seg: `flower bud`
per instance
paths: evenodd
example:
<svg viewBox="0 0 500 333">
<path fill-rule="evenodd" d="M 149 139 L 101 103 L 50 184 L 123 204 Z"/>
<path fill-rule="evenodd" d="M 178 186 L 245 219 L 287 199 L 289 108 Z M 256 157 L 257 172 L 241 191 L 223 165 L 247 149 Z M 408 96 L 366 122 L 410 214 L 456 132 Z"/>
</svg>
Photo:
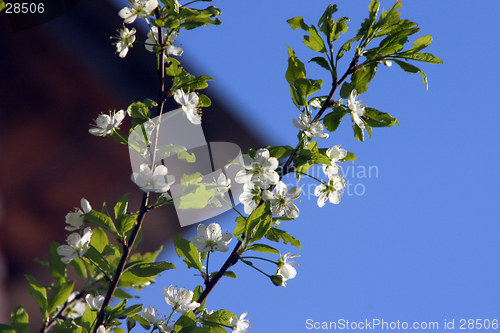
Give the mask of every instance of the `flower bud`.
<svg viewBox="0 0 500 333">
<path fill-rule="evenodd" d="M 284 280 L 282 275 L 274 275 L 270 277 L 271 280 L 275 286 L 283 286 L 284 284 Z"/>
<path fill-rule="evenodd" d="M 135 319 L 131 317 L 127 317 L 127 321 L 126 322 L 128 331 L 129 331 L 136 326 L 136 321 Z"/>
</svg>

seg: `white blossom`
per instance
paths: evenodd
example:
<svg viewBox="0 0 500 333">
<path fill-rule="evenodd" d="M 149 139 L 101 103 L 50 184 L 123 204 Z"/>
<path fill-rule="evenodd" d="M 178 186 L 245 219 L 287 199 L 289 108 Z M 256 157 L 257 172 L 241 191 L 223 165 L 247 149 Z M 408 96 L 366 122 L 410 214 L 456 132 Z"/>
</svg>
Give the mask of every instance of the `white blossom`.
<svg viewBox="0 0 500 333">
<path fill-rule="evenodd" d="M 167 167 L 160 165 L 155 167 L 154 172 L 151 171 L 150 167 L 146 164 L 140 164 L 140 173 L 132 173 L 132 180 L 145 192 L 152 192 L 163 193 L 168 191 L 170 187 L 175 181 L 175 176 L 167 175 L 168 171 Z"/>
<path fill-rule="evenodd" d="M 174 46 L 173 43 L 178 36 L 178 32 L 172 32 L 168 28 L 166 35 L 168 35 L 168 40 L 164 43 L 168 44 L 165 49 L 165 54 L 163 60 L 165 62 L 167 62 L 167 57 L 171 55 L 178 56 L 182 56 L 183 52 L 182 48 Z M 158 28 L 153 26 L 149 32 L 148 31 L 147 37 L 148 37 L 145 43 L 145 48 L 150 52 L 154 52 L 154 46 L 160 46 L 158 42 Z"/>
<path fill-rule="evenodd" d="M 319 207 L 323 207 L 328 200 L 331 203 L 336 204 L 340 203 L 340 199 L 342 195 L 340 192 L 345 188 L 345 182 L 342 176 L 338 175 L 334 175 L 329 178 L 328 185 L 321 184 L 316 187 L 314 192 L 315 196 L 318 196 L 317 203 Z"/>
<path fill-rule="evenodd" d="M 230 320 L 229 327 L 230 325 L 232 329 L 232 333 L 242 333 L 247 332 L 250 324 L 248 319 L 243 319 L 247 316 L 247 312 L 245 312 L 241 314 L 239 318 L 232 317 Z"/>
<path fill-rule="evenodd" d="M 172 331 L 174 326 L 172 325 L 168 326 L 165 322 L 161 317 L 161 315 L 157 314 L 155 309 L 153 307 L 149 306 L 144 309 L 142 316 L 152 324 L 153 324 L 154 328 L 159 328 L 161 332 L 163 332 L 168 333 Z"/>
<path fill-rule="evenodd" d="M 340 145 L 336 145 L 331 148 L 327 149 L 326 154 L 326 155 L 330 160 L 331 165 L 323 164 L 323 172 L 329 177 L 338 174 L 339 167 L 337 164 L 338 161 L 346 157 L 348 152 L 344 149 L 340 148 Z"/>
<path fill-rule="evenodd" d="M 152 14 L 150 13 L 157 8 L 158 4 L 157 0 L 132 0 L 131 3 L 132 7 L 125 7 L 121 9 L 118 14 L 123 20 L 124 18 L 124 23 L 129 24 L 134 22 L 137 17 L 142 18 L 146 18 Z"/>
<path fill-rule="evenodd" d="M 225 193 L 230 190 L 231 184 L 231 179 L 228 179 L 225 175 L 225 174 L 221 172 L 217 180 L 216 181 L 214 177 L 214 181 L 213 183 L 218 186 L 214 188 L 214 196 L 210 199 L 209 203 L 211 204 L 211 207 L 216 208 L 222 207 L 222 203 L 218 200 L 223 197 L 224 193 Z"/>
<path fill-rule="evenodd" d="M 364 120 L 363 121 L 365 111 L 365 107 L 361 107 L 360 101 L 356 101 L 357 93 L 356 89 L 353 89 L 350 94 L 349 98 L 348 99 L 348 107 L 351 111 L 351 114 L 356 124 L 362 131 L 362 133 L 365 127 Z"/>
<path fill-rule="evenodd" d="M 97 119 L 95 120 L 96 124 L 94 127 L 89 129 L 90 133 L 97 136 L 105 136 L 110 134 L 118 128 L 122 122 L 125 116 L 123 109 L 115 113 L 110 111 L 110 115 L 103 114 L 99 115 Z"/>
<path fill-rule="evenodd" d="M 192 301 L 193 296 L 193 292 L 184 288 L 180 288 L 178 289 L 172 285 L 168 289 L 164 286 L 163 292 L 166 302 L 172 307 L 175 312 L 183 313 L 184 314 L 195 309 L 200 306 L 200 303 Z"/>
<path fill-rule="evenodd" d="M 260 187 L 251 182 L 248 182 L 243 185 L 243 191 L 239 197 L 239 201 L 244 204 L 244 212 L 249 215 L 256 209 L 261 199 L 261 193 L 262 191 Z"/>
<path fill-rule="evenodd" d="M 197 125 L 201 124 L 201 117 L 198 111 L 198 107 L 199 99 L 198 95 L 194 92 L 192 92 L 187 95 L 185 93 L 182 89 L 179 89 L 174 92 L 174 100 L 179 104 L 180 104 L 183 111 L 191 123 Z"/>
<path fill-rule="evenodd" d="M 271 185 L 276 184 L 279 180 L 279 174 L 275 171 L 279 164 L 277 159 L 273 157 L 270 157 L 269 150 L 262 148 L 256 152 L 254 159 L 248 154 L 243 154 L 240 158 L 240 163 L 243 169 L 238 172 L 235 177 L 235 181 L 238 183 L 243 184 L 251 182 L 263 189 L 267 189 Z"/>
<path fill-rule="evenodd" d="M 297 218 L 299 214 L 299 210 L 293 201 L 299 197 L 301 193 L 301 188 L 298 186 L 292 188 L 288 190 L 286 185 L 283 181 L 279 181 L 275 188 L 275 192 L 271 192 L 268 190 L 263 191 L 262 197 L 265 201 L 269 200 L 271 204 L 271 211 L 273 215 L 280 216 L 284 215 L 291 218 Z"/>
<path fill-rule="evenodd" d="M 324 129 L 323 124 L 318 121 L 311 123 L 311 116 L 307 113 L 300 113 L 299 120 L 293 119 L 294 126 L 303 131 L 305 135 L 309 138 L 317 137 L 323 139 L 329 138 L 329 133 L 323 133 Z"/>
<path fill-rule="evenodd" d="M 91 205 L 90 204 L 86 199 L 82 198 L 81 201 L 81 206 L 83 210 L 82 212 L 82 210 L 78 208 L 73 212 L 69 212 L 65 217 L 65 222 L 69 225 L 65 227 L 66 230 L 71 231 L 77 230 L 81 228 L 83 226 L 84 222 L 84 214 L 89 213 L 92 209 Z"/>
<path fill-rule="evenodd" d="M 116 52 L 118 52 L 120 57 L 123 58 L 127 55 L 129 48 L 135 42 L 136 38 L 135 34 L 137 29 L 133 28 L 130 31 L 127 27 L 123 29 L 119 30 L 119 36 L 115 39 L 119 40 L 115 43 L 113 43 L 116 47 Z"/>
<path fill-rule="evenodd" d="M 87 252 L 90 242 L 92 235 L 92 231 L 90 227 L 86 227 L 83 232 L 83 237 L 78 233 L 72 233 L 67 237 L 67 241 L 68 245 L 62 245 L 58 247 L 57 252 L 60 256 L 62 256 L 61 260 L 66 264 L 70 263 L 74 259 L 79 257 L 81 258 Z"/>
<path fill-rule="evenodd" d="M 96 333 L 108 333 L 112 331 L 112 327 L 108 328 L 107 329 L 104 325 L 100 325 L 97 330 Z"/>
<path fill-rule="evenodd" d="M 101 295 L 96 295 L 98 296 L 94 297 L 90 294 L 87 294 L 85 298 L 85 300 L 89 306 L 90 310 L 93 311 L 100 311 L 102 306 L 105 299 L 105 297 Z"/>
<path fill-rule="evenodd" d="M 294 255 L 290 255 L 290 252 L 281 256 L 280 260 L 278 260 L 278 264 L 279 266 L 278 270 L 276 274 L 282 276 L 283 278 L 283 286 L 285 286 L 287 280 L 292 279 L 296 276 L 297 273 L 295 268 L 292 266 L 298 266 L 298 264 L 295 264 L 295 261 L 290 259 L 292 259 L 301 256 L 296 254 Z"/>
<path fill-rule="evenodd" d="M 227 246 L 232 239 L 231 233 L 222 233 L 220 225 L 216 223 L 212 223 L 207 228 L 204 224 L 199 224 L 197 228 L 197 238 L 193 237 L 190 238 L 191 242 L 195 245 L 199 252 L 213 252 L 215 251 L 226 252 L 230 249 Z"/>
<path fill-rule="evenodd" d="M 75 319 L 83 316 L 83 315 L 86 310 L 86 304 L 84 300 L 78 299 L 75 301 L 76 295 L 77 297 L 77 292 L 72 292 L 69 296 L 67 300 L 67 303 L 72 303 L 72 305 L 67 308 L 63 313 L 63 316 L 67 318 Z M 58 305 L 56 308 L 57 313 L 62 309 L 62 305 Z"/>
</svg>

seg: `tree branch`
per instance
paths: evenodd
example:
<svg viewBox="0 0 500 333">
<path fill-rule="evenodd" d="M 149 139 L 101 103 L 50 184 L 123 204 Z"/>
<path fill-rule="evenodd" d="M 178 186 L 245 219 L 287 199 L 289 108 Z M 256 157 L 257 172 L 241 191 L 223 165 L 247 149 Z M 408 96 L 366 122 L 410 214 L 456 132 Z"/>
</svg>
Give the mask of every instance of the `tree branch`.
<svg viewBox="0 0 500 333">
<path fill-rule="evenodd" d="M 105 309 L 110 303 L 114 293 L 115 292 L 128 259 L 132 248 L 143 223 L 145 215 L 149 209 L 147 208 L 149 197 L 149 192 L 145 192 L 143 196 L 140 210 L 139 215 L 137 219 L 137 223 L 133 229 L 129 239 L 123 241 L 123 251 L 122 256 L 116 270 L 112 281 L 108 288 L 108 291 L 98 315 L 96 323 L 94 329 L 94 333 L 97 332 L 98 327 L 103 324 L 104 320 L 105 313 Z"/>
<path fill-rule="evenodd" d="M 241 248 L 246 237 L 243 233 L 242 240 L 238 241 L 238 242 L 226 261 L 216 275 L 206 283 L 206 288 L 197 300 L 198 303 L 203 303 L 218 282 L 229 268 L 231 266 L 237 263 L 239 259 L 239 255 L 238 253 Z M 325 102 L 320 110 L 313 120 L 312 122 L 318 121 L 327 108 L 329 107 L 334 94 L 340 85 L 348 76 L 356 71 L 357 67 L 357 63 L 359 59 L 359 55 L 356 54 L 350 64 L 348 69 L 338 82 L 334 77 L 334 81 L 332 84 L 332 88 Z M 288 159 L 284 164 L 282 174 L 280 175 L 280 179 L 291 171 L 290 166 L 294 157 L 300 146 L 300 144 L 298 144 Z M 196 313 L 196 310 L 192 311 Z"/>
</svg>

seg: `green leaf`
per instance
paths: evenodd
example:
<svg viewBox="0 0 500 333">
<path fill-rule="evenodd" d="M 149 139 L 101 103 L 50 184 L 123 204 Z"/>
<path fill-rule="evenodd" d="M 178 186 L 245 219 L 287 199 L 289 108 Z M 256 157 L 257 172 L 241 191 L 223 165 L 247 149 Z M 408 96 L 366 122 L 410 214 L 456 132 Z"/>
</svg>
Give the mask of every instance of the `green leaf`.
<svg viewBox="0 0 500 333">
<path fill-rule="evenodd" d="M 317 143 L 315 140 L 308 145 L 307 149 L 302 149 L 298 151 L 298 155 L 293 159 L 295 170 L 296 168 L 296 175 L 298 180 L 301 178 L 302 174 L 306 173 L 313 165 L 318 164 L 330 164 L 330 159 L 318 150 Z"/>
<path fill-rule="evenodd" d="M 143 328 L 149 331 L 151 328 L 151 324 L 143 317 L 139 315 L 135 315 L 130 318 L 132 318 L 138 322 Z"/>
<path fill-rule="evenodd" d="M 130 287 L 140 290 L 145 287 L 155 282 L 153 278 L 147 277 L 140 277 L 127 270 L 123 273 L 119 283 L 119 287 L 123 287 L 125 288 Z M 162 251 L 163 247 L 161 246 L 157 251 L 153 252 L 148 252 L 144 254 L 136 253 L 131 256 L 128 263 L 140 262 L 141 263 L 150 263 L 154 262 L 161 251 Z"/>
<path fill-rule="evenodd" d="M 380 3 L 376 0 L 372 0 L 369 6 L 369 17 L 366 19 L 364 21 L 361 25 L 361 27 L 358 31 L 356 37 L 369 36 L 372 34 L 374 26 L 375 26 L 375 21 L 378 14 L 378 11 L 380 7 Z"/>
<path fill-rule="evenodd" d="M 301 110 L 300 106 L 305 106 L 306 102 L 306 101 L 303 95 L 299 93 L 297 89 L 295 87 L 291 86 L 290 87 L 290 91 L 292 99 L 292 100 L 297 108 L 300 110 Z"/>
<path fill-rule="evenodd" d="M 28 314 L 25 310 L 22 305 L 20 305 L 13 310 L 11 314 L 12 321 L 11 326 L 17 333 L 29 333 L 29 318 Z M 0 326 L 0 332 L 2 332 L 3 331 Z"/>
<path fill-rule="evenodd" d="M 146 119 L 147 121 L 151 115 L 151 113 L 148 107 L 145 103 L 139 102 L 134 102 L 128 106 L 127 111 L 128 115 L 133 118 Z"/>
<path fill-rule="evenodd" d="M 338 40 L 336 39 L 340 38 L 340 33 L 346 34 L 345 33 L 347 32 L 348 28 L 347 24 L 345 22 L 351 21 L 347 17 L 343 17 L 336 21 L 333 26 L 330 35 L 330 40 L 333 41 Z"/>
<path fill-rule="evenodd" d="M 61 245 L 56 242 L 50 242 L 50 250 L 49 261 L 50 273 L 60 284 L 66 281 L 67 277 L 66 270 L 66 265 L 61 260 L 61 256 L 57 252 L 57 248 Z"/>
<path fill-rule="evenodd" d="M 104 228 L 112 233 L 116 236 L 118 236 L 118 233 L 116 228 L 111 218 L 107 215 L 94 210 L 90 212 L 85 214 L 85 221 L 93 223 Z"/>
<path fill-rule="evenodd" d="M 76 319 L 75 321 L 76 323 L 84 328 L 89 332 L 91 331 L 92 324 L 94 323 L 97 318 L 98 312 L 94 311 L 91 311 L 89 306 L 87 306 L 85 311 L 82 317 Z"/>
<path fill-rule="evenodd" d="M 47 295 L 46 288 L 45 288 L 38 283 L 34 277 L 27 274 L 25 274 L 25 276 L 28 280 L 29 281 L 28 290 L 31 295 L 35 297 L 35 301 L 40 307 L 41 312 L 44 317 L 44 319 L 48 319 L 47 305 L 48 307 Z"/>
<path fill-rule="evenodd" d="M 202 179 L 202 175 L 198 172 L 190 175 L 184 175 L 181 179 L 181 183 L 183 190 L 176 204 L 176 208 L 185 210 L 190 209 L 201 209 L 206 207 L 209 201 L 214 195 L 213 189 L 209 189 L 207 184 L 201 183 Z"/>
<path fill-rule="evenodd" d="M 125 194 L 116 204 L 114 208 L 115 219 L 117 219 L 121 216 L 125 214 L 126 214 L 128 206 L 128 197 L 127 199 L 128 194 Z"/>
<path fill-rule="evenodd" d="M 370 107 L 365 107 L 365 110 L 366 122 L 369 126 L 374 127 L 391 127 L 395 124 L 399 124 L 398 120 L 397 119 L 392 117 L 389 113 L 385 113 Z"/>
<path fill-rule="evenodd" d="M 347 152 L 346 158 L 345 156 L 344 158 L 340 160 L 341 162 L 350 161 L 356 161 L 357 158 L 355 154 L 350 152 Z"/>
<path fill-rule="evenodd" d="M 297 90 L 302 96 L 306 97 L 320 90 L 323 83 L 324 82 L 320 79 L 318 80 L 314 80 L 305 78 L 300 78 L 295 81 L 294 86 Z"/>
<path fill-rule="evenodd" d="M 193 293 L 193 297 L 192 300 L 195 301 L 199 300 L 204 290 L 203 286 L 199 285 L 194 289 Z M 205 299 L 201 304 L 196 310 L 196 313 L 199 313 L 205 309 L 205 304 L 207 299 L 205 297 Z"/>
<path fill-rule="evenodd" d="M 288 66 L 287 70 L 285 74 L 285 77 L 288 83 L 292 86 L 294 86 L 295 80 L 299 79 L 300 78 L 305 78 L 306 72 L 304 64 L 301 62 L 299 58 L 295 56 L 295 51 L 294 53 L 293 49 L 288 46 Z"/>
<path fill-rule="evenodd" d="M 221 309 L 205 316 L 204 318 L 207 322 L 203 321 L 203 325 L 205 326 L 212 327 L 221 327 L 215 323 L 217 323 L 223 325 L 229 325 L 230 319 L 234 317 L 234 318 L 238 318 L 235 314 L 226 310 L 222 309 Z"/>
<path fill-rule="evenodd" d="M 203 329 L 207 330 L 204 332 L 215 333 L 227 333 L 228 331 L 219 326 L 207 326 L 204 322 L 203 327 Z"/>
<path fill-rule="evenodd" d="M 289 23 L 291 27 L 295 30 L 299 28 L 300 28 L 306 31 L 310 28 L 309 27 L 308 25 L 304 23 L 304 21 L 303 17 L 295 17 L 286 21 Z"/>
<path fill-rule="evenodd" d="M 64 305 L 62 304 L 66 303 L 70 295 L 73 290 L 75 281 L 67 281 L 67 282 L 60 285 L 48 299 L 48 312 L 51 313 L 55 311 L 56 311 L 57 306 Z"/>
<path fill-rule="evenodd" d="M 192 91 L 204 89 L 208 87 L 208 85 L 207 81 L 210 80 L 215 81 L 214 79 L 206 75 L 202 75 L 200 76 L 191 78 L 185 82 L 184 82 L 176 87 L 179 89 L 184 89 L 185 91 L 189 91 L 194 92 Z"/>
<path fill-rule="evenodd" d="M 413 45 L 412 49 L 409 50 L 403 53 L 416 53 L 427 47 L 431 44 L 432 40 L 432 36 L 430 35 L 426 35 L 418 38 L 412 45 Z"/>
<path fill-rule="evenodd" d="M 306 31 L 309 32 L 310 36 L 305 35 L 303 43 L 314 51 L 326 54 L 327 53 L 324 42 L 318 33 L 315 27 L 313 26 L 312 26 Z"/>
<path fill-rule="evenodd" d="M 363 129 L 359 128 L 355 123 L 352 127 L 354 132 L 355 139 L 359 141 L 364 141 L 364 133 Z M 371 138 L 372 131 L 370 126 L 369 125 L 365 123 L 365 127 L 369 135 L 369 138 Z"/>
<path fill-rule="evenodd" d="M 400 20 L 395 24 L 388 26 L 388 27 L 381 30 L 375 34 L 375 37 L 380 37 L 385 35 L 389 35 L 395 33 L 412 28 L 417 26 L 417 24 L 416 23 L 409 20 Z"/>
<path fill-rule="evenodd" d="M 354 73 L 351 76 L 351 83 L 345 82 L 344 83 L 341 88 L 340 95 L 343 98 L 348 98 L 348 97 L 353 89 L 357 90 L 358 95 L 360 95 L 368 90 L 367 84 L 372 81 L 376 73 L 377 69 L 377 63 L 373 62 L 365 65 L 360 68 Z"/>
<path fill-rule="evenodd" d="M 102 271 L 109 276 L 113 276 L 113 270 L 109 262 L 108 261 L 94 246 L 90 245 L 87 251 L 84 256 L 84 257 L 88 259 Z"/>
<path fill-rule="evenodd" d="M 128 270 L 133 274 L 140 277 L 153 277 L 166 270 L 172 269 L 176 268 L 174 264 L 169 262 L 163 261 L 162 262 L 146 263 L 141 263 L 133 266 Z"/>
<path fill-rule="evenodd" d="M 429 53 L 424 52 L 420 53 L 408 53 L 410 54 L 404 53 L 400 53 L 396 55 L 397 57 L 419 61 L 430 63 L 437 64 L 443 63 L 443 61 L 439 58 Z"/>
<path fill-rule="evenodd" d="M 16 332 L 12 326 L 5 324 L 1 324 L 0 322 L 0 333 L 16 333 Z M 0 10 L 1 12 L 1 8 Z M 225 330 L 224 332 L 226 332 Z"/>
<path fill-rule="evenodd" d="M 423 78 L 423 82 L 424 82 L 426 86 L 426 90 L 428 89 L 428 85 L 427 78 L 424 72 L 417 67 L 406 62 L 394 59 L 394 63 L 395 62 L 405 71 L 409 73 L 419 73 Z"/>
<path fill-rule="evenodd" d="M 334 132 L 338 127 L 340 125 L 341 121 L 349 112 L 346 107 L 340 105 L 335 107 L 333 111 L 327 114 L 323 119 L 323 123 L 328 131 L 330 132 Z"/>
<path fill-rule="evenodd" d="M 375 28 L 379 31 L 391 26 L 399 23 L 400 21 L 400 12 L 396 10 L 402 7 L 402 1 L 398 0 L 392 8 L 387 12 L 383 11 L 378 21 L 375 26 Z"/>
<path fill-rule="evenodd" d="M 115 290 L 114 297 L 121 299 L 127 299 L 138 298 L 138 296 L 134 296 L 128 293 L 122 289 L 118 288 Z"/>
<path fill-rule="evenodd" d="M 114 318 L 117 318 L 122 319 L 127 317 L 132 316 L 139 313 L 139 312 L 143 311 L 143 305 L 141 304 L 136 304 L 131 306 L 117 311 L 112 314 Z"/>
<path fill-rule="evenodd" d="M 294 149 L 290 146 L 268 146 L 267 148 L 271 157 L 274 157 L 279 160 L 280 159 L 286 158 L 290 156 Z"/>
<path fill-rule="evenodd" d="M 196 327 L 197 320 L 193 313 L 189 310 L 188 312 L 182 315 L 176 322 L 174 326 L 174 331 L 176 332 L 180 332 L 183 328 L 188 327 Z"/>
<path fill-rule="evenodd" d="M 116 219 L 116 227 L 121 235 L 123 235 L 130 230 L 133 229 L 137 222 L 138 213 L 134 213 L 136 214 L 130 214 L 120 215 L 120 217 Z"/>
<path fill-rule="evenodd" d="M 99 227 L 93 229 L 90 245 L 94 246 L 98 251 L 102 253 L 102 252 L 108 243 L 109 243 L 108 238 L 105 232 Z"/>
<path fill-rule="evenodd" d="M 227 271 L 222 275 L 224 276 L 232 278 L 237 278 L 236 272 L 235 274 L 233 271 Z"/>
<path fill-rule="evenodd" d="M 325 11 L 321 17 L 318 22 L 318 26 L 321 32 L 323 32 L 327 38 L 330 38 L 333 27 L 334 21 L 332 17 L 332 16 L 336 11 L 337 13 L 337 5 L 333 5 L 332 4 L 328 5 Z"/>
<path fill-rule="evenodd" d="M 290 243 L 292 245 L 300 249 L 301 246 L 300 241 L 292 236 L 287 232 L 283 230 L 273 227 L 271 227 L 265 236 L 268 239 L 275 242 L 280 242 L 278 241 L 283 240 L 283 243 L 286 244 Z"/>
<path fill-rule="evenodd" d="M 393 54 L 398 52 L 402 50 L 405 44 L 408 40 L 407 36 L 417 33 L 419 30 L 419 28 L 412 28 L 410 29 L 404 30 L 397 33 L 391 34 L 385 38 L 381 41 L 379 46 L 375 50 L 376 54 L 382 55 Z"/>
<path fill-rule="evenodd" d="M 246 221 L 247 221 L 244 217 L 240 216 L 239 215 L 236 219 L 237 224 L 238 223 L 234 230 L 233 235 L 237 237 L 241 235 L 245 232 Z"/>
<path fill-rule="evenodd" d="M 332 70 L 328 62 L 328 60 L 323 57 L 314 57 L 308 62 L 314 62 L 321 66 L 322 67 L 326 69 L 330 72 L 332 72 Z"/>
<path fill-rule="evenodd" d="M 209 97 L 203 94 L 199 94 L 201 95 L 198 95 L 199 99 L 199 103 L 198 106 L 201 107 L 207 107 L 211 106 L 211 101 Z"/>
<path fill-rule="evenodd" d="M 351 50 L 351 43 L 360 39 L 361 38 L 357 36 L 353 38 L 344 43 L 337 53 L 336 60 L 337 61 L 343 57 L 345 52 L 347 52 Z"/>
<path fill-rule="evenodd" d="M 182 151 L 178 153 L 177 156 L 178 159 L 189 163 L 193 163 L 196 162 L 196 157 L 194 153 L 191 154 L 186 151 Z"/>
<path fill-rule="evenodd" d="M 271 226 L 271 220 L 270 203 L 271 202 L 267 201 L 263 204 L 262 204 L 253 211 L 247 219 L 247 222 L 245 228 L 246 241 L 249 243 L 256 241 L 262 238 L 267 232 L 267 231 Z"/>
<path fill-rule="evenodd" d="M 253 244 L 248 247 L 247 250 L 250 250 L 265 253 L 269 253 L 276 254 L 280 255 L 280 252 L 276 249 L 275 248 L 265 244 Z"/>
<path fill-rule="evenodd" d="M 83 278 L 83 279 L 87 279 L 87 273 L 84 262 L 81 258 L 74 258 L 70 263 L 71 266 L 79 276 Z"/>
<path fill-rule="evenodd" d="M 185 262 L 188 268 L 193 268 L 197 269 L 201 272 L 203 272 L 202 265 L 200 259 L 200 255 L 196 247 L 189 241 L 183 238 L 181 234 L 175 234 L 174 239 L 175 248 L 177 253 L 180 258 L 184 257 L 183 261 Z"/>
<path fill-rule="evenodd" d="M 180 63 L 177 59 L 170 57 L 168 57 L 167 60 L 168 66 L 166 69 L 166 74 L 173 77 L 177 76 L 181 74 L 183 70 L 183 67 L 179 67 Z"/>
</svg>

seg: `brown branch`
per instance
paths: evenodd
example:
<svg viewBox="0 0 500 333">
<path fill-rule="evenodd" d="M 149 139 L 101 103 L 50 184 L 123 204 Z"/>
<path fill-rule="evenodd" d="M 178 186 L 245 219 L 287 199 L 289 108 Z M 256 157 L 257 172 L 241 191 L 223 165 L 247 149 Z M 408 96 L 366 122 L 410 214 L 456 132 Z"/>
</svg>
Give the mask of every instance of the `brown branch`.
<svg viewBox="0 0 500 333">
<path fill-rule="evenodd" d="M 129 239 L 123 239 L 123 252 L 121 258 L 114 275 L 103 303 L 98 315 L 96 323 L 94 329 L 94 333 L 97 332 L 98 327 L 103 324 L 104 320 L 105 312 L 105 308 L 109 305 L 120 280 L 122 274 L 130 254 L 132 248 L 143 223 L 145 215 L 148 210 L 147 206 L 149 197 L 149 192 L 145 192 L 143 196 L 140 210 L 139 215 L 137 219 L 137 223 L 133 229 Z"/>
</svg>

